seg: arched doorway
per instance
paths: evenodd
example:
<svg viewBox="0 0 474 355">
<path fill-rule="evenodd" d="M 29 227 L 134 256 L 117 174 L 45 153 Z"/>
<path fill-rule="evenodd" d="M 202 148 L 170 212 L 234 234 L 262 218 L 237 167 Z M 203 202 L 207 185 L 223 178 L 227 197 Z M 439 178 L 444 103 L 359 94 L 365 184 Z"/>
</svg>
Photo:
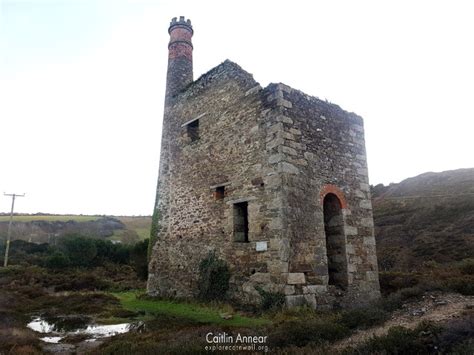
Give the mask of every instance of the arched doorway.
<svg viewBox="0 0 474 355">
<path fill-rule="evenodd" d="M 344 224 L 342 212 L 341 202 L 337 196 L 331 192 L 325 195 L 323 202 L 324 222 L 326 241 L 326 248 L 328 265 L 329 285 L 333 285 L 343 289 L 347 288 L 347 282 L 348 278 L 347 271 L 346 246 L 346 240 L 344 232 Z"/>
</svg>

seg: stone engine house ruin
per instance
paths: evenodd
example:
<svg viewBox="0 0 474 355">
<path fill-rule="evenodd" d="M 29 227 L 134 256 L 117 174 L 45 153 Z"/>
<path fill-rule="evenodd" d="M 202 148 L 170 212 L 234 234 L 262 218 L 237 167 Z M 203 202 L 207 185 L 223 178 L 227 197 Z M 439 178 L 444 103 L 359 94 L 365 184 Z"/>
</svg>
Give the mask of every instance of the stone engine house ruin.
<svg viewBox="0 0 474 355">
<path fill-rule="evenodd" d="M 263 89 L 250 74 L 228 59 L 193 82 L 192 41 L 193 29 L 190 20 L 181 17 L 172 19 L 169 29 L 170 36 L 166 94 L 156 206 L 159 222 L 149 265 L 148 294 L 170 297 L 194 297 L 197 293 L 200 261 L 213 251 L 228 264 L 231 274 L 229 296 L 242 303 L 258 304 L 261 299 L 257 288 L 284 293 L 288 307 L 305 304 L 315 307 L 330 307 L 364 303 L 380 296 L 374 233 L 362 118 L 339 107 L 282 84 L 271 84 Z"/>
</svg>

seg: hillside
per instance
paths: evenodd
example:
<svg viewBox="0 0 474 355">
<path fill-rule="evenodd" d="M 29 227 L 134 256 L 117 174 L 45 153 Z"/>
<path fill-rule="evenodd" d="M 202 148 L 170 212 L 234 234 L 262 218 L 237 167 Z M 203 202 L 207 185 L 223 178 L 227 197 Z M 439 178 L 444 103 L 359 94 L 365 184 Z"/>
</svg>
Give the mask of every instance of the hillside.
<svg viewBox="0 0 474 355">
<path fill-rule="evenodd" d="M 15 215 L 13 220 L 14 224 L 12 231 L 12 240 L 20 239 L 26 241 L 30 241 L 34 243 L 53 243 L 56 238 L 66 235 L 75 234 L 86 236 L 101 238 L 108 238 L 114 241 L 119 241 L 124 243 L 131 244 L 149 237 L 151 225 L 151 216 L 103 216 L 69 215 L 36 214 L 32 215 Z M 6 236 L 8 227 L 9 215 L 5 214 L 0 214 L 0 243 Z"/>
<path fill-rule="evenodd" d="M 431 260 L 440 263 L 445 263 L 474 257 L 474 169 L 459 169 L 437 173 L 427 173 L 404 180 L 400 183 L 387 186 L 379 185 L 373 187 L 372 192 L 375 229 L 380 270 L 398 270 L 411 271 Z"/>
</svg>

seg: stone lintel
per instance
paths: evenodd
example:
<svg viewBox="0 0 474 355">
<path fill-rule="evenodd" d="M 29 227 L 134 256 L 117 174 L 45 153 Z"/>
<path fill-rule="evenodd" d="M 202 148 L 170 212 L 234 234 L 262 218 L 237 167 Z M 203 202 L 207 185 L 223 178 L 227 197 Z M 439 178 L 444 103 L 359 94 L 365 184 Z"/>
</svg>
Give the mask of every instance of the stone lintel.
<svg viewBox="0 0 474 355">
<path fill-rule="evenodd" d="M 199 119 L 207 114 L 207 112 L 205 113 L 203 113 L 192 119 L 188 121 L 181 125 L 181 127 L 184 127 L 195 121 Z"/>
<path fill-rule="evenodd" d="M 230 201 L 227 202 L 228 205 L 230 205 L 244 202 L 248 202 L 256 200 L 256 197 L 252 197 L 254 196 L 250 197 L 242 198 Z"/>
<path fill-rule="evenodd" d="M 227 181 L 229 182 L 225 182 L 210 186 L 211 191 L 212 190 L 218 187 L 228 186 L 231 185 L 231 182 Z"/>
</svg>

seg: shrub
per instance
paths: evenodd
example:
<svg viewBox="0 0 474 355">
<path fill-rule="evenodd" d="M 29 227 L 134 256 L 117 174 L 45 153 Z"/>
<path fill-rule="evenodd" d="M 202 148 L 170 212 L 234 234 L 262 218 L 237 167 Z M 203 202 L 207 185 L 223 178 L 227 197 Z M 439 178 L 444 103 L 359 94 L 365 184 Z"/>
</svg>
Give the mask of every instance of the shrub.
<svg viewBox="0 0 474 355">
<path fill-rule="evenodd" d="M 464 295 L 474 295 L 474 278 L 472 277 L 455 277 L 447 281 L 447 289 L 452 290 Z"/>
<path fill-rule="evenodd" d="M 385 298 L 380 301 L 379 306 L 384 310 L 388 312 L 394 311 L 400 308 L 405 301 L 410 300 L 421 298 L 424 292 L 423 288 L 416 286 L 418 287 L 411 287 L 403 289 L 389 295 Z"/>
<path fill-rule="evenodd" d="M 91 266 L 93 261 L 97 254 L 97 248 L 95 242 L 91 239 L 79 236 L 72 236 L 62 240 L 62 245 L 64 249 L 65 253 L 68 257 L 70 261 L 72 266 Z"/>
<path fill-rule="evenodd" d="M 342 324 L 350 329 L 361 328 L 367 328 L 384 323 L 385 321 L 389 319 L 389 313 L 377 306 L 372 306 L 343 311 L 341 314 L 341 319 L 340 321 Z"/>
<path fill-rule="evenodd" d="M 356 348 L 346 349 L 344 353 L 349 354 L 427 354 L 436 353 L 434 346 L 434 341 L 439 329 L 428 323 L 422 323 L 415 329 L 411 330 L 400 326 L 392 327 L 389 329 L 387 334 L 379 337 L 375 336 Z"/>
<path fill-rule="evenodd" d="M 128 264 L 130 257 L 130 252 L 131 246 L 125 245 L 119 243 L 115 244 L 108 240 L 93 239 L 97 249 L 97 254 L 95 262 L 96 264 L 101 265 L 105 262 L 108 261 L 119 264 Z"/>
<path fill-rule="evenodd" d="M 95 315 L 103 313 L 106 310 L 120 305 L 118 299 L 111 295 L 102 293 L 70 293 L 65 295 L 43 298 L 41 304 L 36 304 L 36 310 L 41 309 L 43 312 L 43 316 L 47 317 L 62 314 L 63 314 L 66 309 L 68 315 Z"/>
<path fill-rule="evenodd" d="M 468 275 L 474 275 L 474 259 L 464 259 L 459 263 L 458 267 L 461 272 L 462 273 Z"/>
<path fill-rule="evenodd" d="M 269 340 L 272 345 L 278 347 L 293 346 L 301 347 L 310 343 L 321 344 L 331 342 L 344 338 L 350 334 L 350 330 L 346 327 L 331 320 L 321 319 L 315 319 L 286 321 L 278 326 L 276 328 L 269 336 Z"/>
<path fill-rule="evenodd" d="M 439 342 L 438 347 L 444 352 L 452 351 L 452 353 L 461 354 L 474 354 L 474 352 L 467 352 L 468 349 L 474 350 L 474 314 L 467 314 L 467 315 L 458 319 L 453 319 L 444 324 L 444 328 L 439 336 Z"/>
<path fill-rule="evenodd" d="M 285 296 L 283 293 L 279 292 L 269 292 L 265 291 L 262 287 L 256 286 L 255 289 L 257 290 L 261 297 L 261 309 L 264 310 L 274 310 L 281 309 L 283 306 L 285 302 Z"/>
<path fill-rule="evenodd" d="M 130 252 L 130 262 L 135 270 L 139 279 L 146 280 L 148 276 L 148 265 L 147 254 L 149 239 L 146 239 L 142 241 L 137 243 L 133 247 Z"/>
<path fill-rule="evenodd" d="M 84 273 L 86 272 L 75 273 L 74 278 L 70 278 L 59 284 L 55 288 L 55 292 L 66 291 L 82 291 L 87 290 L 91 291 L 100 290 L 105 290 L 111 287 L 110 282 L 103 279 L 99 277 L 94 274 Z"/>
<path fill-rule="evenodd" d="M 139 354 L 144 355 L 167 354 L 171 355 L 202 354 L 209 354 L 210 352 L 204 349 L 206 345 L 202 340 L 190 339 L 186 339 L 186 341 L 164 341 L 160 339 L 157 339 L 156 333 L 151 333 L 149 337 L 131 334 L 127 336 L 115 337 L 110 339 L 97 350 L 93 351 L 92 354 L 109 355 L 107 354 L 120 355 Z"/>
<path fill-rule="evenodd" d="M 380 272 L 379 277 L 381 292 L 384 294 L 389 294 L 397 291 L 404 288 L 412 287 L 416 286 L 419 282 L 417 275 L 412 273 L 394 272 Z"/>
<path fill-rule="evenodd" d="M 151 227 L 150 232 L 150 236 L 148 246 L 147 255 L 148 261 L 150 260 L 152 252 L 153 247 L 156 242 L 159 228 L 159 219 L 158 209 L 155 208 L 155 209 L 153 213 Z M 155 200 L 158 201 L 158 195 Z"/>
<path fill-rule="evenodd" d="M 54 251 L 53 254 L 46 259 L 46 265 L 48 268 L 55 269 L 63 269 L 69 266 L 70 262 L 69 258 L 63 253 L 59 251 Z"/>
<path fill-rule="evenodd" d="M 470 355 L 474 354 L 474 340 L 470 339 L 463 342 L 455 346 L 450 353 L 450 354 L 463 355 Z"/>
<path fill-rule="evenodd" d="M 202 260 L 199 266 L 199 298 L 206 301 L 217 300 L 221 300 L 225 298 L 229 285 L 230 273 L 227 264 L 216 256 L 214 252 L 210 252 L 206 258 Z"/>
</svg>

